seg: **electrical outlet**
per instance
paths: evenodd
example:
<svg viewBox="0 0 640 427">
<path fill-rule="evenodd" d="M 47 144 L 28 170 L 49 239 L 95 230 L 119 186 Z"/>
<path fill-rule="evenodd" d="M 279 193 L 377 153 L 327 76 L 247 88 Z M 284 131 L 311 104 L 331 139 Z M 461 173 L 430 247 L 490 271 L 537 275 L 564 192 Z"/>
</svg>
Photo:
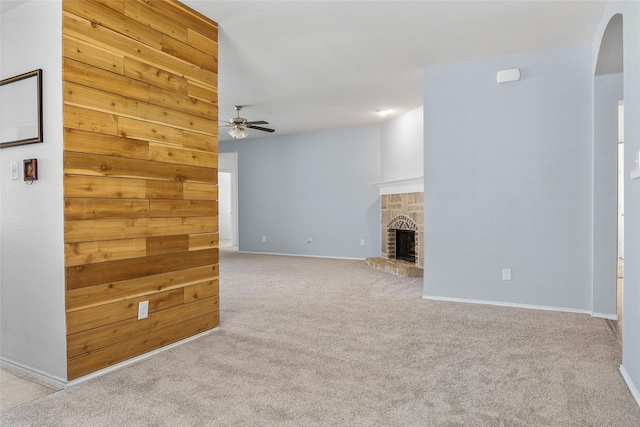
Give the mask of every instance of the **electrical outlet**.
<svg viewBox="0 0 640 427">
<path fill-rule="evenodd" d="M 361 239 L 360 241 L 360 245 L 363 246 L 365 245 L 365 239 Z"/>
<path fill-rule="evenodd" d="M 267 238 L 266 236 L 262 236 L 262 241 L 265 242 L 266 242 Z"/>
<path fill-rule="evenodd" d="M 138 320 L 144 319 L 148 317 L 149 300 L 146 301 L 143 301 L 139 303 L 138 310 Z"/>
<path fill-rule="evenodd" d="M 313 242 L 311 237 L 309 237 L 307 243 L 308 244 L 312 244 L 312 242 Z"/>
<path fill-rule="evenodd" d="M 502 271 L 502 280 L 511 280 L 511 269 L 509 268 L 503 268 Z"/>
</svg>

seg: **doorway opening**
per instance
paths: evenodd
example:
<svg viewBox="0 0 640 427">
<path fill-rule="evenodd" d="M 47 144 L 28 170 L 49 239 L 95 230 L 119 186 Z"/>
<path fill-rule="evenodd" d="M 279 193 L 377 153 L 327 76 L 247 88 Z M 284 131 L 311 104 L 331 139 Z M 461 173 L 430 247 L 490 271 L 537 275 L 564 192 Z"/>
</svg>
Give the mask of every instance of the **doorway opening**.
<svg viewBox="0 0 640 427">
<path fill-rule="evenodd" d="M 624 278 L 624 101 L 618 101 L 618 198 L 618 226 L 617 267 L 616 290 L 616 307 L 617 321 L 611 323 L 620 340 L 622 339 L 623 321 Z"/>
<path fill-rule="evenodd" d="M 219 246 L 220 248 L 232 246 L 232 223 L 231 218 L 232 213 L 231 204 L 231 173 L 227 172 L 218 172 L 218 206 L 219 228 Z"/>
<path fill-rule="evenodd" d="M 220 248 L 239 246 L 238 222 L 238 153 L 219 153 L 218 157 L 219 161 L 218 178 L 218 201 L 219 243 Z"/>
</svg>

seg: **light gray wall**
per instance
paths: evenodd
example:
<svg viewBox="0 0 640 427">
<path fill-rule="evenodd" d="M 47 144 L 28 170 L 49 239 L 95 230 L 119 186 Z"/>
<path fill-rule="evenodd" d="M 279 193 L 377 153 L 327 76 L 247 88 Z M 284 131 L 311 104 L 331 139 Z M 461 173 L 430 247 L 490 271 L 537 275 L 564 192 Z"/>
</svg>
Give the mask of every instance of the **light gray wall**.
<svg viewBox="0 0 640 427">
<path fill-rule="evenodd" d="M 420 107 L 386 122 L 381 125 L 381 180 L 386 181 L 422 177 L 424 172 L 423 155 L 424 136 L 423 131 L 423 107 Z"/>
<path fill-rule="evenodd" d="M 593 239 L 593 314 L 609 317 L 615 317 L 617 297 L 616 287 L 617 277 L 617 233 L 618 219 L 617 215 L 618 145 L 618 101 L 623 99 L 623 74 L 618 74 L 595 76 L 594 83 L 594 214 Z"/>
<path fill-rule="evenodd" d="M 351 258 L 380 256 L 380 220 L 379 189 L 370 183 L 380 181 L 380 126 L 359 128 L 343 129 L 296 135 L 273 136 L 224 142 L 220 143 L 220 152 L 238 152 L 239 188 L 239 251 Z M 365 246 L 360 245 L 360 239 L 365 239 Z M 310 236 L 313 243 L 307 243 Z"/>
<path fill-rule="evenodd" d="M 621 371 L 636 400 L 640 405 L 640 200 L 640 179 L 629 180 L 629 172 L 637 168 L 635 160 L 640 150 L 640 79 L 640 2 L 629 1 L 625 2 L 607 2 L 597 29 L 592 46 L 592 75 L 595 71 L 600 44 L 609 21 L 617 13 L 621 13 L 623 17 L 624 82 L 625 120 L 624 138 L 625 144 L 625 243 L 624 298 L 623 354 Z"/>
<path fill-rule="evenodd" d="M 424 150 L 425 202 L 425 264 L 424 297 L 441 297 L 529 305 L 586 311 L 591 309 L 591 211 L 592 168 L 591 133 L 593 80 L 590 45 L 502 57 L 426 69 L 424 75 L 425 146 Z M 519 82 L 496 84 L 496 74 L 500 69 L 520 68 L 523 76 Z M 512 281 L 501 281 L 501 268 L 512 268 Z"/>
<path fill-rule="evenodd" d="M 0 76 L 4 78 L 41 68 L 43 72 L 43 99 L 44 143 L 0 149 L 0 247 L 1 359 L 3 364 L 23 369 L 53 382 L 66 381 L 66 350 L 64 284 L 62 154 L 62 83 L 61 70 L 62 40 L 62 7 L 59 1 L 31 1 L 1 15 L 1 57 Z M 38 158 L 39 179 L 29 186 L 24 182 L 21 169 L 18 180 L 11 180 L 10 166 L 13 161 L 21 167 L 24 159 Z"/>
</svg>

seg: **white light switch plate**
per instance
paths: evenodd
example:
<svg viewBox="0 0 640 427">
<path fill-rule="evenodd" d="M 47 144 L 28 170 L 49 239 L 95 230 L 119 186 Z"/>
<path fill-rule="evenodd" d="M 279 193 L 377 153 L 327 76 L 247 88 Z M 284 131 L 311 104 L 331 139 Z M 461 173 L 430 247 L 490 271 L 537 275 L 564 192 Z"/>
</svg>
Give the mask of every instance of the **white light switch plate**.
<svg viewBox="0 0 640 427">
<path fill-rule="evenodd" d="M 138 312 L 138 320 L 144 319 L 148 317 L 148 313 L 149 301 L 143 301 L 139 303 Z"/>
</svg>

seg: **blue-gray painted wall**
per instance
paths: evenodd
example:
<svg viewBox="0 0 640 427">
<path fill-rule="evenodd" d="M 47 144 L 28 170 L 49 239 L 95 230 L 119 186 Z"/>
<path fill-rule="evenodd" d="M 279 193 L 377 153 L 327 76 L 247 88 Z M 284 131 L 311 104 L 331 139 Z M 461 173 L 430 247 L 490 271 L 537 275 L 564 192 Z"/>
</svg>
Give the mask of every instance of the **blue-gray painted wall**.
<svg viewBox="0 0 640 427">
<path fill-rule="evenodd" d="M 590 45 L 508 56 L 426 69 L 424 74 L 425 176 L 425 263 L 424 296 L 532 305 L 589 311 L 591 307 L 591 226 L 592 170 L 591 129 L 593 102 Z M 497 71 L 519 67 L 523 76 L 519 82 L 496 84 Z M 501 281 L 502 268 L 512 268 L 512 281 Z"/>
<path fill-rule="evenodd" d="M 370 184 L 380 181 L 380 126 L 332 130 L 306 134 L 275 136 L 220 142 L 220 152 L 238 151 L 238 182 L 239 247 L 239 251 L 351 258 L 363 258 L 381 255 L 379 188 Z M 359 245 L 362 238 L 366 245 Z M 307 243 L 310 236 L 313 243 Z"/>
<path fill-rule="evenodd" d="M 608 75 L 595 76 L 594 83 L 594 165 L 593 246 L 593 313 L 613 318 L 616 314 L 617 292 L 617 262 L 618 194 L 617 189 L 618 173 L 618 101 L 623 100 L 623 74 L 612 74 Z"/>
<path fill-rule="evenodd" d="M 607 1 L 592 44 L 592 73 L 595 69 L 601 41 L 610 19 L 619 12 L 623 17 L 624 86 L 625 118 L 624 140 L 625 150 L 625 257 L 624 280 L 624 317 L 622 362 L 621 371 L 636 400 L 640 405 L 640 179 L 631 180 L 629 172 L 639 167 L 635 162 L 640 149 L 640 76 L 640 2 L 634 1 Z"/>
</svg>

